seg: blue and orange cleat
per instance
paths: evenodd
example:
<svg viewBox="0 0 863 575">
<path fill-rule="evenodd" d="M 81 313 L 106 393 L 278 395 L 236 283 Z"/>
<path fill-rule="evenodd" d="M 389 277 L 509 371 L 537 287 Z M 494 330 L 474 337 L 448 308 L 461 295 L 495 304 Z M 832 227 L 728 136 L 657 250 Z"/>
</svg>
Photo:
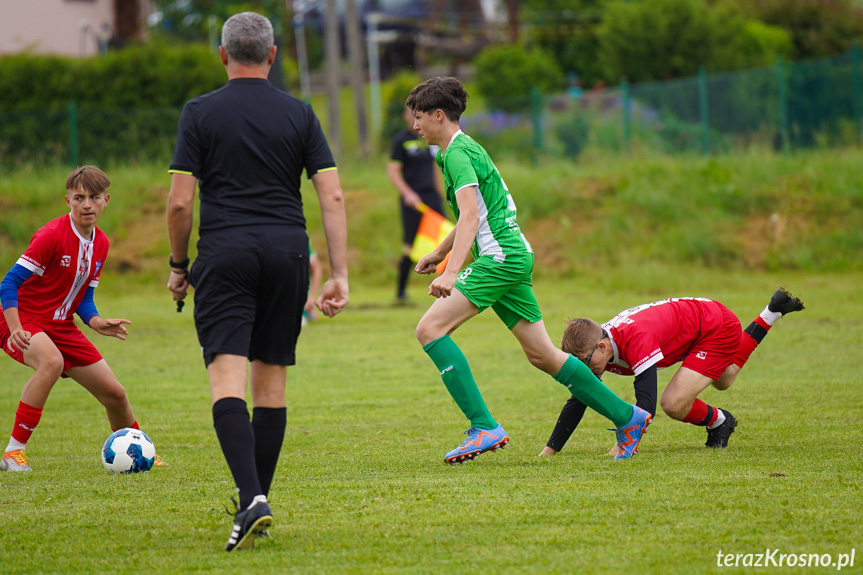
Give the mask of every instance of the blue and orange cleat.
<svg viewBox="0 0 863 575">
<path fill-rule="evenodd" d="M 500 424 L 494 430 L 487 430 L 476 428 L 470 428 L 464 432 L 469 436 L 460 446 L 446 454 L 445 458 L 445 462 L 450 464 L 459 463 L 470 460 L 483 453 L 505 447 L 509 441 L 509 437 Z"/>
<path fill-rule="evenodd" d="M 651 414 L 645 410 L 633 405 L 633 415 L 629 422 L 623 426 L 615 429 L 617 442 L 619 449 L 619 453 L 613 458 L 617 460 L 629 459 L 637 452 L 638 446 L 643 436 L 652 420 Z"/>
</svg>

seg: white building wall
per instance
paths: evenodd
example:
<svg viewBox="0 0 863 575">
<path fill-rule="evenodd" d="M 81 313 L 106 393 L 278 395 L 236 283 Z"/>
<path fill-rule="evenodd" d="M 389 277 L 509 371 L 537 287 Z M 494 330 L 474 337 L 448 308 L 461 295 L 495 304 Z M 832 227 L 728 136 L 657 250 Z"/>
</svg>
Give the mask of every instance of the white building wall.
<svg viewBox="0 0 863 575">
<path fill-rule="evenodd" d="M 25 51 L 71 56 L 91 56 L 99 53 L 99 34 L 110 36 L 110 31 L 114 24 L 113 0 L 0 0 L 0 55 Z M 146 23 L 146 13 L 141 20 Z M 142 6 L 146 6 L 148 2 L 141 2 Z"/>
</svg>

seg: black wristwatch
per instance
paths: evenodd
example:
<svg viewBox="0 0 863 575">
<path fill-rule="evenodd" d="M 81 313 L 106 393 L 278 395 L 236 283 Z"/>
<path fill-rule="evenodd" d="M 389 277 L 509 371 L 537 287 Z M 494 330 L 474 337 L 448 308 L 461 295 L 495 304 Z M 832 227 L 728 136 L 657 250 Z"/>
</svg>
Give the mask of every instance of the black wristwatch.
<svg viewBox="0 0 863 575">
<path fill-rule="evenodd" d="M 175 270 L 182 271 L 187 271 L 190 263 L 190 258 L 188 257 L 184 260 L 180 262 L 174 262 L 172 255 L 169 255 L 169 263 L 171 268 Z"/>
</svg>

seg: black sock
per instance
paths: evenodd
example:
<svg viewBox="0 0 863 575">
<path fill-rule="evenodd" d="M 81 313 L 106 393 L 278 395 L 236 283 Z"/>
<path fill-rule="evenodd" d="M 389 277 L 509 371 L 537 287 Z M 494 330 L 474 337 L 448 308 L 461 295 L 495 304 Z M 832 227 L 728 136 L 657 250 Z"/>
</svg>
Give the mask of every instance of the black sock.
<svg viewBox="0 0 863 575">
<path fill-rule="evenodd" d="M 400 262 L 399 267 L 399 273 L 397 297 L 401 298 L 406 296 L 406 288 L 410 272 L 413 267 L 413 263 L 409 256 L 405 255 Z"/>
<path fill-rule="evenodd" d="M 284 439 L 286 424 L 286 408 L 273 408 L 255 407 L 253 410 L 252 423 L 255 439 L 255 456 L 259 480 L 264 495 L 268 495 Z"/>
<path fill-rule="evenodd" d="M 255 460 L 255 437 L 250 420 L 246 402 L 238 398 L 223 398 L 215 403 L 212 408 L 214 425 L 218 439 L 236 485 L 239 490 L 241 510 L 251 504 L 255 496 L 263 493 L 259 481 Z"/>
</svg>

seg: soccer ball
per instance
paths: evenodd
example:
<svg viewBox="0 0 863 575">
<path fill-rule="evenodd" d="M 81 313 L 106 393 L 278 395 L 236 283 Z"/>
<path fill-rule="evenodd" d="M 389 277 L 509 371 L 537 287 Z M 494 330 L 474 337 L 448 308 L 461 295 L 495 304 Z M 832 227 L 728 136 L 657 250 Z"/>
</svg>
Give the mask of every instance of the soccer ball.
<svg viewBox="0 0 863 575">
<path fill-rule="evenodd" d="M 155 458 L 155 448 L 153 443 L 145 433 L 137 429 L 125 428 L 112 433 L 105 442 L 101 453 L 102 461 L 107 471 L 113 474 L 121 473 L 128 474 L 148 471 L 152 468 Z"/>
</svg>

